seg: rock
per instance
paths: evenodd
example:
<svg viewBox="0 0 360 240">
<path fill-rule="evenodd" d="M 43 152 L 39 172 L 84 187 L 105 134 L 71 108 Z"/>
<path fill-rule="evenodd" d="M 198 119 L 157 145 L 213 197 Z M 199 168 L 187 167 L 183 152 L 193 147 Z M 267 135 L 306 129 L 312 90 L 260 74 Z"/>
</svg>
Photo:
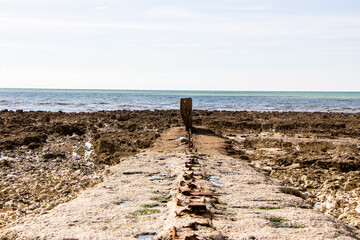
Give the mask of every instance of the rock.
<svg viewBox="0 0 360 240">
<path fill-rule="evenodd" d="M 52 159 L 63 158 L 63 160 L 66 156 L 65 153 L 61 152 L 57 152 L 53 151 L 55 152 L 49 152 L 44 154 L 43 157 L 43 158 L 47 160 Z"/>
<path fill-rule="evenodd" d="M 0 169 L 6 168 L 10 168 L 11 166 L 11 162 L 9 160 L 5 159 L 0 159 Z"/>
<path fill-rule="evenodd" d="M 39 143 L 33 142 L 29 144 L 28 147 L 28 148 L 33 150 L 34 149 L 38 148 L 42 145 Z"/>
<path fill-rule="evenodd" d="M 59 134 L 64 136 L 68 135 L 70 136 L 74 134 L 74 133 L 80 136 L 86 133 L 86 128 L 85 124 L 81 124 L 75 123 L 73 124 L 62 124 L 56 125 L 53 131 L 56 133 L 60 133 Z"/>
</svg>

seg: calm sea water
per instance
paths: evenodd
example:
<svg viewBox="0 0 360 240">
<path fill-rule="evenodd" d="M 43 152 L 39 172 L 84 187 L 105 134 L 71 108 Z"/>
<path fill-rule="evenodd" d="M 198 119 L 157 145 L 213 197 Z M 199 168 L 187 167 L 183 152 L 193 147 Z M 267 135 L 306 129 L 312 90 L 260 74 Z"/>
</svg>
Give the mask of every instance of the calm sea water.
<svg viewBox="0 0 360 240">
<path fill-rule="evenodd" d="M 50 111 L 77 112 L 88 112 L 104 110 L 156 110 L 179 109 L 179 102 L 181 97 L 193 97 L 193 109 L 214 110 L 245 111 L 282 111 L 331 112 L 342 112 L 353 113 L 360 112 L 360 92 L 277 92 L 243 91 L 168 91 L 146 90 L 74 90 L 52 89 L 0 89 L 0 110 L 6 109 L 11 110 L 21 109 L 27 111 L 33 110 Z"/>
</svg>

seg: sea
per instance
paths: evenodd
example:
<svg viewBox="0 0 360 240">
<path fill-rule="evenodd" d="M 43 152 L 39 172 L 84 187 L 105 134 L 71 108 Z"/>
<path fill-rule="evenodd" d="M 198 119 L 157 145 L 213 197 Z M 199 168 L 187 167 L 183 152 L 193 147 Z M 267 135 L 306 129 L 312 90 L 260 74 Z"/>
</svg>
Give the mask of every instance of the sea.
<svg viewBox="0 0 360 240">
<path fill-rule="evenodd" d="M 270 111 L 285 112 L 293 111 L 296 112 L 333 112 L 356 113 L 360 113 L 360 92 L 326 92 L 262 91 L 190 91 L 168 90 L 105 90 L 53 89 L 28 89 L 0 88 L 0 110 L 13 110 L 36 111 L 91 112 L 105 110 L 160 110 L 179 109 L 180 99 L 183 98 L 191 97 L 193 101 L 193 108 L 201 110 L 236 111 L 255 111 L 266 112 Z"/>
</svg>

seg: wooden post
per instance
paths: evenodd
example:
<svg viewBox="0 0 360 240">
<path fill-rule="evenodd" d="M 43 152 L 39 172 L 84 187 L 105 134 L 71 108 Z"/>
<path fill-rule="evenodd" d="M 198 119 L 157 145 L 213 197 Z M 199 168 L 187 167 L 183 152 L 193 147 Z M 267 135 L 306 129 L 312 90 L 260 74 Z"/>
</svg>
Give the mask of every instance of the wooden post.
<svg viewBox="0 0 360 240">
<path fill-rule="evenodd" d="M 190 98 L 181 98 L 180 103 L 180 110 L 182 118 L 186 127 L 186 131 L 190 131 L 192 127 L 192 99 Z"/>
</svg>

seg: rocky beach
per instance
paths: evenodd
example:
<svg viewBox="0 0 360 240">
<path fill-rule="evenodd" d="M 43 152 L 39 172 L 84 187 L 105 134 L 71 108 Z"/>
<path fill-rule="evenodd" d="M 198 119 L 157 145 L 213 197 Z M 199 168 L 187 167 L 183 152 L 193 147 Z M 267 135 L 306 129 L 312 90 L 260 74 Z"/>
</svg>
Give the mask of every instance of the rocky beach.
<svg viewBox="0 0 360 240">
<path fill-rule="evenodd" d="M 83 189 L 93 186 L 102 181 L 103 172 L 106 167 L 120 162 L 122 157 L 131 156 L 150 146 L 163 130 L 170 127 L 179 125 L 179 118 L 176 111 L 168 111 L 164 112 L 158 111 L 131 111 L 82 113 L 2 111 L 0 115 L 0 208 L 0 228 L 28 214 L 39 214 L 49 210 L 58 204 L 63 203 L 75 197 Z"/>
<path fill-rule="evenodd" d="M 360 187 L 359 183 L 360 163 L 359 147 L 360 143 L 360 114 L 314 113 L 273 113 L 237 112 L 224 114 L 215 111 L 206 118 L 199 118 L 198 121 L 216 131 L 218 136 L 229 138 L 228 153 L 255 166 L 264 170 L 273 178 L 282 180 L 286 186 L 294 187 L 300 191 L 303 198 L 312 199 L 314 207 L 325 213 L 345 221 L 354 226 L 360 228 Z"/>
<path fill-rule="evenodd" d="M 179 153 L 173 154 L 172 151 L 184 152 L 184 146 L 187 142 L 186 136 L 181 132 L 177 132 L 166 139 L 166 134 L 183 125 L 178 111 L 104 111 L 89 113 L 40 112 L 0 111 L 0 229 L 0 235 L 4 239 L 17 239 L 8 234 L 19 226 L 18 230 L 32 219 L 56 216 L 56 211 L 67 203 L 73 204 L 82 199 L 81 195 L 98 188 L 117 171 L 122 172 L 120 183 L 113 184 L 129 184 L 137 179 L 136 171 L 145 176 L 166 171 L 160 160 L 187 158 Z M 266 188 L 274 189 L 272 181 L 284 196 L 291 195 L 292 199 L 280 196 L 281 204 L 273 208 L 281 208 L 282 219 L 294 210 L 284 208 L 291 206 L 291 202 L 299 208 L 309 209 L 320 214 L 317 219 L 333 218 L 343 235 L 355 239 L 359 238 L 356 228 L 360 228 L 360 187 L 359 183 L 360 163 L 360 114 L 330 113 L 193 111 L 194 124 L 198 130 L 204 128 L 196 139 L 199 153 L 206 154 L 203 160 L 208 172 L 215 171 L 211 176 L 217 176 L 224 186 L 229 186 L 237 197 L 221 196 L 221 201 L 228 202 L 233 206 L 244 205 L 246 200 L 242 204 L 236 201 L 244 197 L 241 192 L 236 193 L 237 185 L 241 178 L 227 173 L 240 173 L 244 169 L 253 169 L 260 180 L 248 180 L 260 184 L 270 184 L 266 187 L 253 190 L 259 194 L 266 194 Z M 158 176 L 160 188 L 144 185 L 144 197 L 153 198 L 150 193 L 156 191 L 165 199 L 173 199 L 176 194 L 172 189 L 172 181 L 176 181 L 179 166 L 172 162 L 176 166 L 168 173 L 169 186 L 160 181 L 164 177 Z M 224 209 L 218 224 L 226 226 L 228 239 L 236 239 L 236 232 L 244 231 L 236 228 L 236 217 L 233 222 L 235 229 L 231 230 L 233 214 L 246 214 L 235 211 L 242 206 L 230 210 Z M 165 219 L 156 230 L 148 230 L 158 233 L 159 239 L 166 239 L 166 231 L 159 230 L 163 224 L 172 224 L 173 220 L 163 208 L 156 219 Z M 300 235 L 311 225 L 315 228 L 313 223 L 302 221 L 292 225 Z M 257 213 L 262 206 L 250 204 L 243 209 L 255 208 Z M 268 236 L 272 230 L 276 231 L 276 223 L 274 228 L 270 228 L 261 236 Z M 131 226 L 136 229 L 141 222 L 133 221 Z M 81 237 L 73 235 L 73 239 L 87 239 L 85 234 Z M 264 213 L 264 220 L 276 219 Z M 140 183 L 134 191 L 142 192 Z M 157 189 L 152 189 L 147 197 L 146 187 Z M 144 166 L 151 163 L 156 164 L 148 169 Z M 332 236 L 329 232 L 328 238 L 336 238 L 335 231 Z M 59 235 L 54 234 L 53 239 L 59 239 Z M 226 168 L 222 171 L 220 161 Z M 124 199 L 113 200 L 119 202 L 128 200 Z M 42 226 L 37 226 L 36 231 L 40 231 Z M 57 222 L 59 218 L 54 217 L 53 222 Z M 247 192 L 247 196 L 251 196 L 252 192 Z M 161 155 L 154 155 L 155 150 Z M 125 211 L 124 215 L 132 215 Z M 245 239 L 251 235 L 243 235 Z M 201 139 L 202 135 L 209 137 Z M 172 208 L 169 202 L 167 208 Z"/>
</svg>

